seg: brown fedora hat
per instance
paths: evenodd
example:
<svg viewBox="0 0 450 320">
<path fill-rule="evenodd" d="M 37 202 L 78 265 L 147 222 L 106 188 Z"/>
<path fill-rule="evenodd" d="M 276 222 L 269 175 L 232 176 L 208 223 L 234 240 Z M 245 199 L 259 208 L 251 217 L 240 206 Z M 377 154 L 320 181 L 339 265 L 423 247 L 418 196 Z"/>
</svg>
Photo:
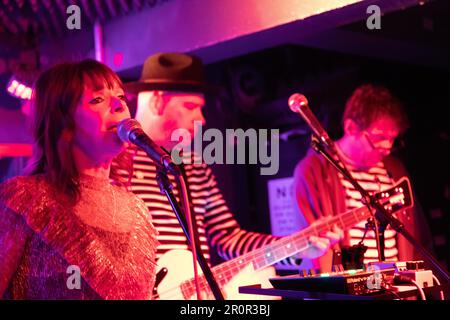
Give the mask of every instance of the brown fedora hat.
<svg viewBox="0 0 450 320">
<path fill-rule="evenodd" d="M 202 61 L 197 57 L 192 55 L 181 53 L 157 53 L 148 57 L 144 63 L 140 80 L 135 82 L 124 83 L 126 91 L 136 94 L 141 91 L 156 90 L 180 91 L 191 92 L 200 92 L 205 93 L 215 89 L 212 86 L 206 83 L 204 73 Z"/>
</svg>

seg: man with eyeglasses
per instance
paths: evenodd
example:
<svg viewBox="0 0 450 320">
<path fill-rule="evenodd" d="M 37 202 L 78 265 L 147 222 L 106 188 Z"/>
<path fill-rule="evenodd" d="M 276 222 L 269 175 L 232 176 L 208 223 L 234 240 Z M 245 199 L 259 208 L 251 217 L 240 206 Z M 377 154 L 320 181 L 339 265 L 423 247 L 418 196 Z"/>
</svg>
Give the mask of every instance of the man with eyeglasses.
<svg viewBox="0 0 450 320">
<path fill-rule="evenodd" d="M 396 139 L 407 129 L 408 121 L 401 102 L 384 87 L 368 84 L 358 87 L 347 101 L 343 117 L 343 137 L 336 142 L 336 149 L 340 160 L 364 189 L 371 193 L 377 193 L 389 188 L 400 178 L 408 175 L 404 167 L 399 160 L 395 159 L 391 154 Z M 322 157 L 310 150 L 306 157 L 297 165 L 294 175 L 294 185 L 298 208 L 309 223 L 329 215 L 336 215 L 363 205 L 360 193 L 333 167 Z M 364 263 L 378 260 L 378 253 L 374 231 L 366 231 L 366 221 L 362 221 L 345 232 L 344 238 L 340 243 L 341 248 L 348 248 L 360 244 L 360 248 L 366 249 L 363 258 Z M 385 248 L 384 253 L 386 261 L 406 260 L 415 258 L 412 247 L 402 236 L 398 236 L 393 229 L 388 226 L 384 232 L 385 240 Z M 426 246 L 431 248 L 431 239 L 426 220 L 421 211 L 415 208 L 397 216 L 404 223 L 406 228 Z M 316 267 L 320 267 L 324 271 L 331 271 L 333 255 L 331 249 L 327 254 L 313 261 Z"/>
</svg>

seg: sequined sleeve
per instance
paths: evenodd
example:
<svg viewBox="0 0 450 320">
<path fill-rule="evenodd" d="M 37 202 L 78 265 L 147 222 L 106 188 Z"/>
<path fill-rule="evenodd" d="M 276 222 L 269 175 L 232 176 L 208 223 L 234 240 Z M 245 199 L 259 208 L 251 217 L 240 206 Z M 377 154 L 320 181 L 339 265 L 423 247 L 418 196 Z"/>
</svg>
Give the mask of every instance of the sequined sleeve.
<svg viewBox="0 0 450 320">
<path fill-rule="evenodd" d="M 22 216 L 11 208 L 18 209 L 26 204 L 26 192 L 25 188 L 21 188 L 20 179 L 15 178 L 0 185 L 0 298 L 3 297 L 4 293 L 8 287 L 10 281 L 19 265 L 24 249 L 26 243 L 32 232 L 27 226 Z"/>
</svg>

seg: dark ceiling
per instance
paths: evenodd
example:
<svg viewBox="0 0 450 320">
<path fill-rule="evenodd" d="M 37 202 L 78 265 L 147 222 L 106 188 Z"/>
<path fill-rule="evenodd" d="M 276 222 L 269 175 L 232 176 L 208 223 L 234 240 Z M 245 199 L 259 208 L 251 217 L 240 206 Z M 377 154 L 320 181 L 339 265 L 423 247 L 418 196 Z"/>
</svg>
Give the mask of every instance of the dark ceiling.
<svg viewBox="0 0 450 320">
<path fill-rule="evenodd" d="M 343 29 L 350 31 L 376 35 L 388 39 L 404 42 L 415 43 L 441 49 L 448 49 L 450 54 L 450 0 L 436 0 L 432 1 L 418 1 L 420 4 L 404 10 L 399 10 L 381 17 L 381 29 L 377 30 L 368 30 L 365 20 L 347 25 Z"/>
<path fill-rule="evenodd" d="M 81 20 L 83 25 L 92 26 L 96 20 L 103 22 L 147 8 L 156 6 L 159 3 L 168 1 L 170 0 L 0 0 L 0 40 L 12 42 L 19 45 L 27 45 L 26 42 L 41 36 L 60 37 L 67 33 L 66 22 L 71 13 L 67 14 L 67 8 L 71 5 L 75 5 L 79 6 L 81 13 Z"/>
</svg>

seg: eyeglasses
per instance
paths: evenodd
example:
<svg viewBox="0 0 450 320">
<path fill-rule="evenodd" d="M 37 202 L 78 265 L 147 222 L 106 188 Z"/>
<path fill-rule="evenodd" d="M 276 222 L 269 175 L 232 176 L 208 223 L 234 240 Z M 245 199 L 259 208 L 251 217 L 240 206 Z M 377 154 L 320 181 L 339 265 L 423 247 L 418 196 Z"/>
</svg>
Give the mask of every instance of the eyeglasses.
<svg viewBox="0 0 450 320">
<path fill-rule="evenodd" d="M 363 133 L 367 140 L 370 146 L 374 149 L 384 150 L 391 151 L 395 151 L 404 146 L 404 143 L 402 139 L 397 139 L 397 137 L 386 137 L 382 135 L 376 135 L 372 134 L 367 131 L 364 131 Z"/>
</svg>

